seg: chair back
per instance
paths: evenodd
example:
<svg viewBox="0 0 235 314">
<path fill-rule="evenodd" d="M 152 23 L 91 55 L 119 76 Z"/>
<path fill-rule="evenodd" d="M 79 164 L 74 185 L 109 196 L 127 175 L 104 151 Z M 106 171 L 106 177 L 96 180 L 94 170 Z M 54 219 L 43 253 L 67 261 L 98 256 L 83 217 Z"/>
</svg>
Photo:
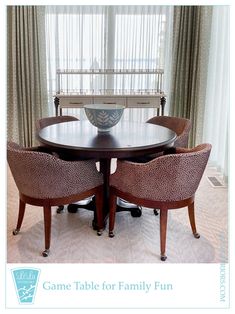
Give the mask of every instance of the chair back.
<svg viewBox="0 0 235 314">
<path fill-rule="evenodd" d="M 16 184 L 20 193 L 33 198 L 44 199 L 48 199 L 66 197 L 72 195 L 78 194 L 91 189 L 102 184 L 103 183 L 102 174 L 97 171 L 95 161 L 91 160 L 79 161 L 65 161 L 46 153 L 36 151 L 28 150 L 13 142 L 7 142 L 7 160 Z"/>
<path fill-rule="evenodd" d="M 177 138 L 175 141 L 174 146 L 177 147 L 186 147 L 188 146 L 188 142 L 189 134 L 191 127 L 191 122 L 189 119 L 176 117 L 166 116 L 157 116 L 148 120 L 147 123 L 150 123 L 155 124 L 169 128 L 177 134 Z"/>
<path fill-rule="evenodd" d="M 49 117 L 43 118 L 36 121 L 36 130 L 38 133 L 41 129 L 50 125 L 66 122 L 74 121 L 78 121 L 79 119 L 73 116 L 68 116 L 67 114 L 67 116 Z"/>
<path fill-rule="evenodd" d="M 55 167 L 56 163 L 56 159 L 54 156 L 44 153 L 35 151 L 31 151 L 24 148 L 13 142 L 7 142 L 7 157 L 8 163 L 19 192 L 27 196 L 34 198 L 50 198 L 54 196 L 53 189 L 54 189 L 55 181 L 54 183 L 55 175 L 53 173 L 57 174 L 59 169 Z"/>
<path fill-rule="evenodd" d="M 166 202 L 183 200 L 192 197 L 195 193 L 198 187 L 206 166 L 210 154 L 211 148 L 211 144 L 202 144 L 193 149 L 188 149 L 187 152 L 165 155 L 143 164 L 124 161 L 118 161 L 116 173 L 113 174 L 111 178 L 111 184 L 118 189 L 139 198 L 156 201 L 161 201 Z"/>
<path fill-rule="evenodd" d="M 201 144 L 195 148 L 183 153 L 168 155 L 163 156 L 158 158 L 158 163 L 156 160 L 155 169 L 157 180 L 155 188 L 155 191 L 157 194 L 158 199 L 161 199 L 165 201 L 176 201 L 186 199 L 191 197 L 195 194 L 200 182 L 209 158 L 211 148 L 211 144 Z"/>
</svg>

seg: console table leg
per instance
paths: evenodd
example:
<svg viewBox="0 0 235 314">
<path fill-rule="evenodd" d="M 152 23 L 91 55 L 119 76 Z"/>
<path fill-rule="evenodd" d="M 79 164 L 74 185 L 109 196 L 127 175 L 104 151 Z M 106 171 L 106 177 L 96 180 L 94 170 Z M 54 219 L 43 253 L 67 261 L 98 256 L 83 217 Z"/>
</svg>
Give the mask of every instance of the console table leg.
<svg viewBox="0 0 235 314">
<path fill-rule="evenodd" d="M 166 97 L 161 97 L 161 115 L 164 116 L 164 112 L 166 101 Z"/>
<path fill-rule="evenodd" d="M 56 96 L 54 100 L 55 110 L 56 116 L 58 116 L 59 101 L 59 100 L 58 96 L 57 98 Z"/>
</svg>

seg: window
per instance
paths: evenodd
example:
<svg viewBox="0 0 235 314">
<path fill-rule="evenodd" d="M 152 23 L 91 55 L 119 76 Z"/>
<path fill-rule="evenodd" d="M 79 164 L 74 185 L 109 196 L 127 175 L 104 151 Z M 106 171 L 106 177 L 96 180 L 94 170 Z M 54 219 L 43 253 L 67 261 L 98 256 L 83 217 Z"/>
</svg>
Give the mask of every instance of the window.
<svg viewBox="0 0 235 314">
<path fill-rule="evenodd" d="M 108 68 L 121 69 L 148 69 L 164 68 L 166 74 L 166 66 L 165 58 L 167 50 L 166 47 L 170 24 L 170 18 L 172 7 L 168 6 L 56 6 L 47 6 L 46 13 L 47 45 L 48 75 L 48 87 L 51 97 L 51 102 L 56 89 L 56 69 L 90 69 L 95 68 L 104 69 Z M 148 89 L 152 89 L 155 85 L 154 76 L 146 75 L 134 75 L 109 77 L 110 79 L 97 75 L 92 78 L 88 75 L 84 75 L 80 78 L 72 76 L 64 78 L 63 86 L 72 91 L 76 91 L 82 89 Z"/>
</svg>

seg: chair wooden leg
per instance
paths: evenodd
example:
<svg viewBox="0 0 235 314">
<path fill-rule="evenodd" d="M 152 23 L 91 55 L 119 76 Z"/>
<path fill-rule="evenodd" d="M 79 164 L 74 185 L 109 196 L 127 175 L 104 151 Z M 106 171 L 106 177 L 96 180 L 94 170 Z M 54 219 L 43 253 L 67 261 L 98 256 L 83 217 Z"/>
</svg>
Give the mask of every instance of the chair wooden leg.
<svg viewBox="0 0 235 314">
<path fill-rule="evenodd" d="M 96 207 L 97 225 L 98 229 L 97 230 L 97 234 L 98 236 L 102 235 L 102 232 L 104 228 L 103 215 L 103 190 L 104 189 L 100 188 L 95 195 Z"/>
<path fill-rule="evenodd" d="M 200 235 L 197 233 L 195 219 L 194 206 L 194 202 L 189 205 L 188 206 L 188 213 L 191 227 L 192 231 L 193 234 L 195 238 L 200 238 Z"/>
<path fill-rule="evenodd" d="M 18 218 L 17 225 L 16 229 L 13 230 L 13 235 L 17 235 L 19 233 L 23 220 L 25 212 L 25 208 L 26 206 L 25 202 L 23 202 L 20 198 L 19 200 L 19 209 Z"/>
<path fill-rule="evenodd" d="M 161 256 L 161 260 L 164 261 L 167 259 L 167 256 L 165 255 L 166 239 L 167 226 L 168 210 L 167 208 L 161 208 L 160 211 L 160 240 Z"/>
<path fill-rule="evenodd" d="M 116 210 L 117 196 L 110 191 L 110 201 L 109 205 L 110 203 L 109 210 L 110 208 L 109 215 L 109 237 L 114 237 L 114 235 L 113 231 L 115 222 Z"/>
<path fill-rule="evenodd" d="M 42 253 L 43 256 L 46 257 L 49 255 L 50 246 L 51 232 L 51 206 L 45 206 L 43 207 L 44 211 L 44 223 L 45 241 L 45 249 Z"/>
</svg>

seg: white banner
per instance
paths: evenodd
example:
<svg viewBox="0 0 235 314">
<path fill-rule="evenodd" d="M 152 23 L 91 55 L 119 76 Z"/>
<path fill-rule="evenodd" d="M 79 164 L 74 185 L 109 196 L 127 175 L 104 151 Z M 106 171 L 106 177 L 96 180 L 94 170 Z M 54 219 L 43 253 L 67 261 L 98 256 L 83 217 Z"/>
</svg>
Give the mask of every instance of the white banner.
<svg viewBox="0 0 235 314">
<path fill-rule="evenodd" d="M 6 264 L 6 308 L 51 308 L 122 309 L 130 309 L 185 308 L 229 308 L 229 264 L 158 264 Z"/>
</svg>

